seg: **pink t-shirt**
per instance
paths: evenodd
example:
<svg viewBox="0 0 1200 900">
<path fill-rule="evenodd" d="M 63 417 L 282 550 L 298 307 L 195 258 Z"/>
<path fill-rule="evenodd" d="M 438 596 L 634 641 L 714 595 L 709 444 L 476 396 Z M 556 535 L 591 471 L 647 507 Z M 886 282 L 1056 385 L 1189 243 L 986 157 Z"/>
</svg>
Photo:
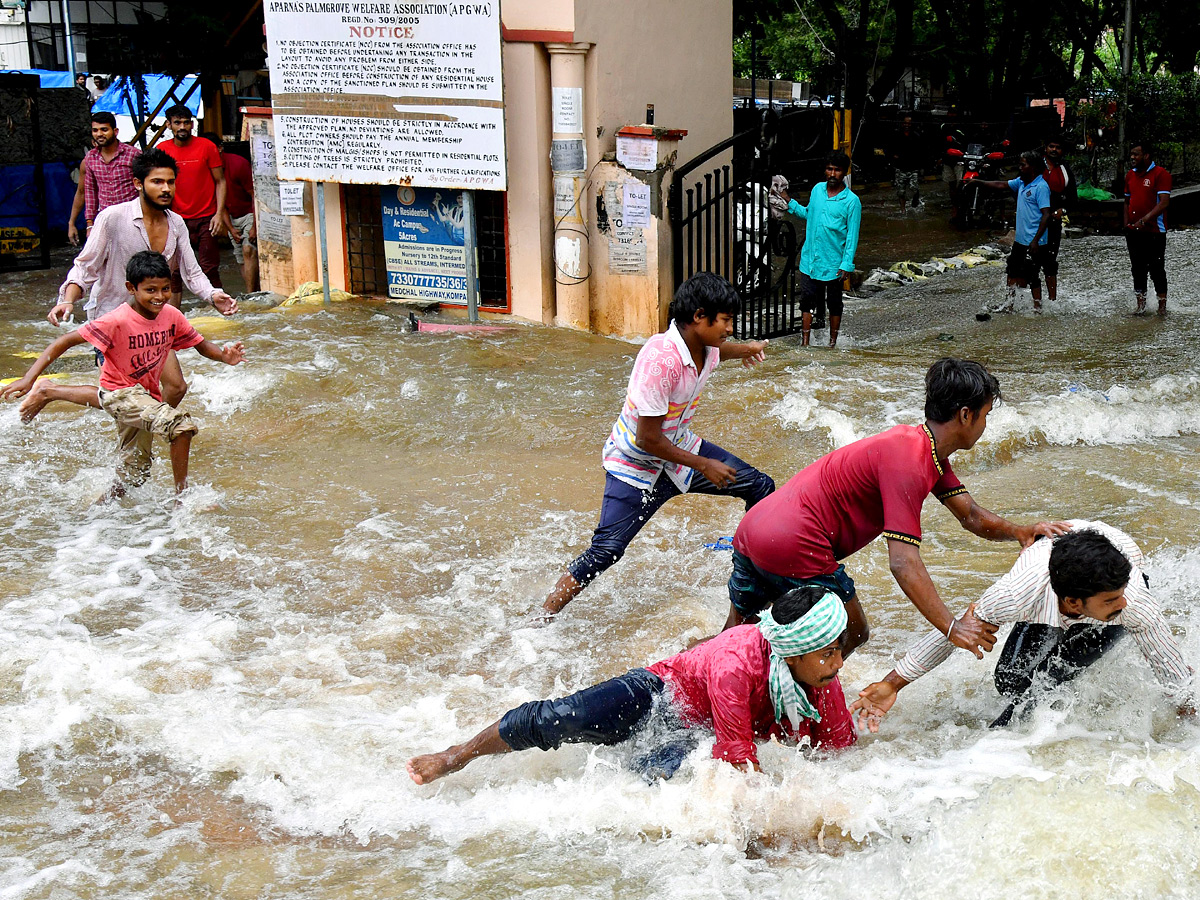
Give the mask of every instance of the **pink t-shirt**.
<svg viewBox="0 0 1200 900">
<path fill-rule="evenodd" d="M 797 739 L 807 735 L 815 745 L 839 750 L 854 745 L 857 737 L 839 680 L 820 688 L 805 685 L 804 689 L 822 718 L 819 723 L 804 718 L 799 733 L 777 723 L 768 688 L 770 646 L 756 625 L 742 625 L 730 629 L 688 650 L 646 668 L 672 686 L 674 704 L 686 723 L 711 725 L 716 735 L 712 756 L 736 764 L 758 761 L 755 737 L 785 736 Z"/>
<path fill-rule="evenodd" d="M 167 304 L 154 319 L 146 318 L 126 302 L 114 310 L 82 326 L 78 332 L 105 356 L 99 379 L 100 388 L 109 392 L 142 384 L 156 400 L 161 401 L 160 377 L 169 352 L 194 347 L 205 340 L 178 309 Z"/>
</svg>

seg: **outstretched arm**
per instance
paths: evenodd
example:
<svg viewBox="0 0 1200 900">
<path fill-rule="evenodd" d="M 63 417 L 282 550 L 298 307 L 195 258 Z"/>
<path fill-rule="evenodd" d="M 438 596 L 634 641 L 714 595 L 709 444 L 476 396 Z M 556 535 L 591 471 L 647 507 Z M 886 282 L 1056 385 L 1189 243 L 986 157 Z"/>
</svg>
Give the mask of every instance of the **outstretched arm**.
<svg viewBox="0 0 1200 900">
<path fill-rule="evenodd" d="M 725 361 L 729 359 L 740 359 L 748 367 L 764 361 L 768 340 L 737 343 L 723 342 L 720 347 L 720 361 Z"/>
<path fill-rule="evenodd" d="M 930 623 L 953 644 L 973 652 L 978 658 L 982 658 L 984 651 L 990 651 L 994 645 L 996 628 L 977 620 L 954 619 L 939 596 L 923 562 L 917 547 L 906 542 L 888 538 L 889 563 L 891 572 L 904 593 Z"/>
<path fill-rule="evenodd" d="M 945 506 L 954 514 L 964 529 L 987 540 L 1000 541 L 1014 540 L 1019 542 L 1022 548 L 1030 546 L 1038 536 L 1056 537 L 1070 531 L 1070 524 L 1064 521 L 1038 522 L 1031 525 L 1019 526 L 978 505 L 969 493 L 960 493 L 943 501 Z"/>
<path fill-rule="evenodd" d="M 220 347 L 206 339 L 194 347 L 200 354 L 206 358 L 225 363 L 232 366 L 238 364 L 245 359 L 243 342 L 238 342 Z"/>
<path fill-rule="evenodd" d="M 19 379 L 0 389 L 0 398 L 7 399 L 21 397 L 31 389 L 38 376 L 55 360 L 61 356 L 67 349 L 86 342 L 82 335 L 76 330 L 57 338 L 38 358 L 26 373 Z"/>
</svg>

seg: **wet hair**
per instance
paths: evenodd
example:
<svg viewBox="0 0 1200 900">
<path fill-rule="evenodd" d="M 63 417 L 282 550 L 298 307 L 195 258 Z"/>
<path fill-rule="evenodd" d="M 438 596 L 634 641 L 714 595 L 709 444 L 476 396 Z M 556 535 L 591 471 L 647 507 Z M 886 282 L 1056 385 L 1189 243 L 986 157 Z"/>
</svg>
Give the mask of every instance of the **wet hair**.
<svg viewBox="0 0 1200 900">
<path fill-rule="evenodd" d="M 173 157 L 160 148 L 149 148 L 138 155 L 130 165 L 130 173 L 133 179 L 143 181 L 149 175 L 150 171 L 156 168 L 168 168 L 173 172 L 177 172 L 177 164 Z"/>
<path fill-rule="evenodd" d="M 839 151 L 835 151 L 826 158 L 826 165 L 833 165 L 845 172 L 849 172 L 851 167 L 851 162 L 849 157 L 846 153 Z"/>
<path fill-rule="evenodd" d="M 697 312 L 711 322 L 720 314 L 736 315 L 741 310 L 741 301 L 735 289 L 727 280 L 711 272 L 700 272 L 687 279 L 676 292 L 669 308 L 669 318 L 681 327 L 693 323 Z"/>
<path fill-rule="evenodd" d="M 96 111 L 91 114 L 90 119 L 90 123 L 97 123 L 110 126 L 115 130 L 117 126 L 115 117 L 112 112 L 104 111 Z"/>
<path fill-rule="evenodd" d="M 1027 150 L 1021 152 L 1019 156 L 1020 159 L 1030 164 L 1036 171 L 1041 167 L 1043 162 L 1041 152 L 1034 150 Z"/>
<path fill-rule="evenodd" d="M 191 110 L 184 104 L 175 104 L 165 110 L 164 115 L 167 120 L 176 119 L 193 119 L 194 116 Z"/>
<path fill-rule="evenodd" d="M 1130 150 L 1140 147 L 1143 153 L 1150 158 L 1153 159 L 1154 155 L 1154 149 L 1152 143 L 1148 141 L 1136 141 L 1130 144 Z"/>
<path fill-rule="evenodd" d="M 925 376 L 926 391 L 925 418 L 937 423 L 950 422 L 964 407 L 976 414 L 989 401 L 996 403 L 1002 399 L 999 382 L 986 368 L 977 362 L 950 357 L 944 357 L 934 362 Z"/>
<path fill-rule="evenodd" d="M 164 256 L 158 252 L 148 250 L 138 252 L 132 256 L 126 266 L 125 272 L 127 281 L 136 287 L 146 280 L 152 278 L 171 278 L 171 270 Z"/>
<path fill-rule="evenodd" d="M 789 624 L 797 621 L 805 615 L 829 592 L 827 588 L 817 585 L 807 585 L 790 590 L 774 602 L 771 609 L 771 615 L 778 624 Z"/>
<path fill-rule="evenodd" d="M 1130 561 L 1107 537 L 1094 530 L 1083 530 L 1066 534 L 1054 540 L 1049 561 L 1050 586 L 1061 599 L 1066 597 L 1084 600 L 1097 594 L 1121 589 L 1128 583 L 1132 568 Z"/>
</svg>

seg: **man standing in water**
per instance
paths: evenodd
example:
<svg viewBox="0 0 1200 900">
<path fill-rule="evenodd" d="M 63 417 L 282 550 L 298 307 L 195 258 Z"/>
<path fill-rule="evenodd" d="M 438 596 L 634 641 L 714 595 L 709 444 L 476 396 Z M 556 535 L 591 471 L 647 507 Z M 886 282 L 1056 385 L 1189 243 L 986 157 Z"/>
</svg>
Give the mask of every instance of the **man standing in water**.
<svg viewBox="0 0 1200 900">
<path fill-rule="evenodd" d="M 689 427 L 704 386 L 719 361 L 736 358 L 751 366 L 763 360 L 767 341 L 732 344 L 733 318 L 740 308 L 739 296 L 729 283 L 713 273 L 697 273 L 680 286 L 670 307 L 671 323 L 666 332 L 649 339 L 637 355 L 622 410 L 602 451 L 606 482 L 599 521 L 589 548 L 571 564 L 544 602 L 540 616 L 545 621 L 555 616 L 598 575 L 620 559 L 629 543 L 664 503 L 685 492 L 738 497 L 748 509 L 774 490 L 773 480 L 717 445 L 701 440 Z"/>
<path fill-rule="evenodd" d="M 1141 569 L 1144 564 L 1141 550 L 1127 534 L 1102 522 L 1071 520 L 1071 532 L 1052 541 L 1041 539 L 1022 552 L 1013 568 L 962 613 L 958 621 L 994 626 L 1015 623 L 995 670 L 996 687 L 1013 700 L 992 727 L 1007 725 L 1016 711 L 1031 709 L 1040 690 L 1068 682 L 1096 661 L 1128 632 L 1160 681 L 1177 698 L 1180 715 L 1194 715 L 1187 687 L 1192 674 Z M 876 733 L 880 719 L 892 707 L 901 689 L 936 668 L 950 656 L 954 648 L 936 631 L 918 642 L 884 679 L 865 688 L 851 708 L 859 711 L 860 723 Z"/>
<path fill-rule="evenodd" d="M 852 581 L 840 561 L 882 534 L 887 539 L 890 570 L 898 585 L 922 614 L 951 643 L 981 655 L 994 644 L 995 627 L 976 620 L 954 620 L 940 597 L 921 559 L 921 507 L 930 492 L 951 511 L 967 531 L 989 540 L 1014 540 L 1027 547 L 1040 535 L 1051 536 L 1065 532 L 1065 523 L 1040 523 L 1020 527 L 977 504 L 948 465 L 952 453 L 973 448 L 985 430 L 989 411 L 1001 398 L 999 381 L 977 362 L 944 357 L 932 365 L 926 375 L 925 423 L 920 426 L 901 425 L 833 451 L 797 473 L 786 485 L 746 513 L 734 536 L 733 570 L 729 582 L 731 607 L 726 629 L 754 619 L 783 593 L 797 587 L 814 584 L 837 593 L 846 604 L 849 620 L 844 647 L 847 655 L 869 638 L 868 624 Z"/>
<path fill-rule="evenodd" d="M 1136 312 L 1141 315 L 1146 310 L 1147 276 L 1152 279 L 1158 300 L 1158 315 L 1165 315 L 1167 300 L 1167 280 L 1165 270 L 1166 234 L 1167 230 L 1166 211 L 1169 205 L 1172 182 L 1171 173 L 1153 162 L 1153 147 L 1145 141 L 1132 145 L 1130 157 L 1132 168 L 1126 175 L 1123 214 L 1126 243 L 1130 259 L 1136 298 Z"/>
<path fill-rule="evenodd" d="M 925 166 L 924 149 L 920 133 L 914 128 L 912 117 L 906 114 L 901 127 L 892 139 L 889 156 L 894 167 L 893 187 L 900 202 L 901 215 L 906 213 L 910 199 L 914 213 L 922 206 L 919 190 L 921 171 Z"/>
<path fill-rule="evenodd" d="M 87 230 L 92 227 L 99 213 L 109 206 L 135 199 L 137 195 L 129 167 L 140 152 L 135 146 L 118 141 L 115 117 L 111 112 L 99 111 L 91 115 L 91 133 L 94 146 L 86 154 L 80 168 L 80 189 L 73 204 L 68 229 L 68 237 L 73 246 L 80 243 L 76 222 L 81 209 L 84 213 Z"/>
<path fill-rule="evenodd" d="M 89 322 L 121 306 L 127 299 L 125 268 L 135 253 L 151 249 L 162 254 L 172 269 L 177 269 L 194 294 L 211 302 L 226 317 L 237 312 L 237 302 L 223 291 L 213 287 L 199 267 L 188 240 L 187 228 L 182 218 L 172 211 L 175 183 L 175 162 L 171 157 L 154 147 L 139 155 L 131 165 L 131 175 L 139 198 L 100 211 L 85 244 L 59 291 L 59 299 L 47 317 L 55 327 L 72 315 L 74 303 L 86 293 L 90 294 L 84 308 Z M 49 402 L 60 400 L 101 408 L 96 388 L 90 385 L 58 385 L 48 379 L 38 379 L 19 408 L 22 421 L 29 423 Z M 188 388 L 173 350 L 164 365 L 162 376 L 163 398 L 170 406 L 178 406 Z"/>
<path fill-rule="evenodd" d="M 825 169 L 826 181 L 813 187 L 807 208 L 791 198 L 785 188 L 779 194 L 787 205 L 787 211 L 807 222 L 799 266 L 801 274 L 802 345 L 808 346 L 814 313 L 828 308 L 829 347 L 836 346 L 843 310 L 843 282 L 855 268 L 854 259 L 858 243 L 861 217 L 861 201 L 844 183 L 851 162 L 845 153 L 837 152 L 828 157 Z"/>
<path fill-rule="evenodd" d="M 1077 199 L 1077 184 L 1074 176 L 1064 157 L 1064 139 L 1060 136 L 1055 136 L 1045 142 L 1043 161 L 1044 168 L 1043 177 L 1050 190 L 1051 218 L 1047 226 L 1047 239 L 1043 261 L 1043 273 L 1045 277 L 1048 301 L 1053 304 L 1057 297 L 1058 257 L 1061 243 L 1063 218 L 1068 208 L 1074 206 Z"/>
</svg>

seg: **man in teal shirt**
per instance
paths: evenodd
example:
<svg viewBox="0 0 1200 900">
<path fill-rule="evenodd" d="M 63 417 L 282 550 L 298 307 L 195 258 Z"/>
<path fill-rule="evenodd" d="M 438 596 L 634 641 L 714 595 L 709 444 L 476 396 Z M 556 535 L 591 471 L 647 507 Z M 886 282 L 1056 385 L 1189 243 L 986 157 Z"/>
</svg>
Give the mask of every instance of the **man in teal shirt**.
<svg viewBox="0 0 1200 900">
<path fill-rule="evenodd" d="M 861 217 L 861 201 L 845 184 L 845 177 L 850 165 L 849 157 L 845 153 L 835 152 L 827 160 L 825 169 L 826 183 L 813 186 L 807 207 L 790 198 L 786 190 L 780 192 L 790 213 L 808 222 L 799 265 L 801 275 L 802 343 L 808 345 L 814 311 L 828 306 L 830 339 L 830 347 L 836 346 L 843 310 L 842 287 L 844 279 L 855 269 L 854 259 L 858 243 Z"/>
</svg>

